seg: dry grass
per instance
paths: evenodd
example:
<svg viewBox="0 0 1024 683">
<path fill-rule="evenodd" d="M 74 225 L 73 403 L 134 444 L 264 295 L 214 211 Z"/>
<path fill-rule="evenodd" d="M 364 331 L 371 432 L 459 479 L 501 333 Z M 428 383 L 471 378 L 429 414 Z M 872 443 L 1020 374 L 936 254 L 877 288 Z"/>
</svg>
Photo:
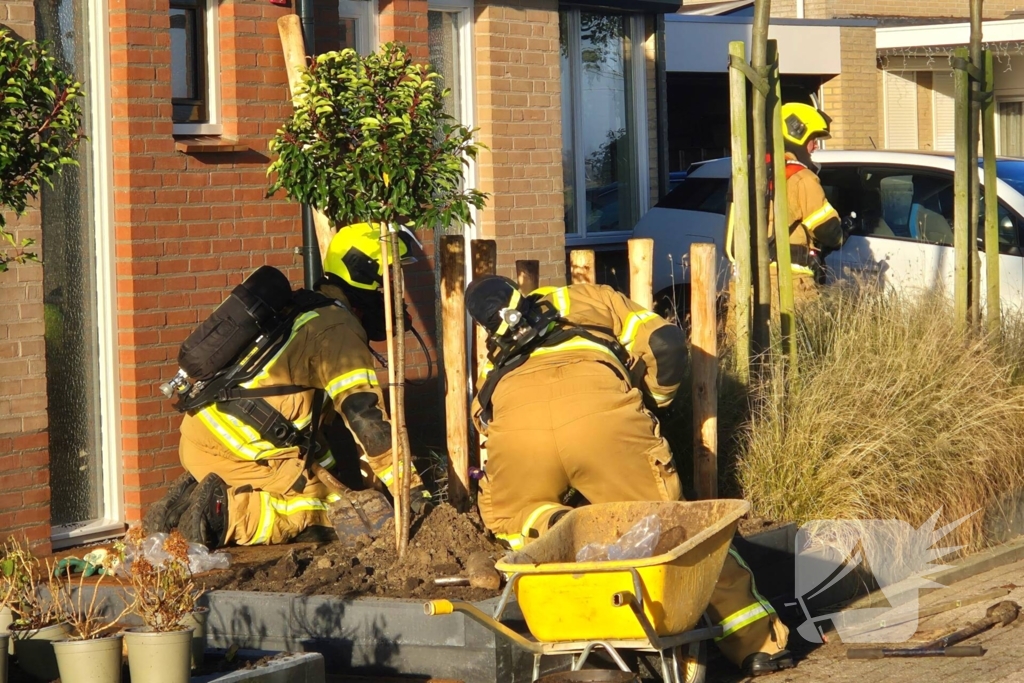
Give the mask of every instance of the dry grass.
<svg viewBox="0 0 1024 683">
<path fill-rule="evenodd" d="M 806 306 L 798 314 L 801 361 L 799 381 L 785 392 L 779 361 L 772 362 L 763 385 L 757 387 L 751 416 L 740 434 L 736 463 L 739 485 L 757 514 L 774 519 L 801 522 L 816 519 L 900 519 L 919 526 L 941 507 L 943 523 L 982 510 L 959 529 L 956 541 L 973 549 L 984 545 L 984 525 L 998 515 L 998 500 L 1024 488 L 1024 387 L 1020 386 L 1024 327 L 1011 320 L 1000 343 L 959 335 L 947 303 L 939 299 L 907 300 L 891 294 L 835 290 Z"/>
</svg>

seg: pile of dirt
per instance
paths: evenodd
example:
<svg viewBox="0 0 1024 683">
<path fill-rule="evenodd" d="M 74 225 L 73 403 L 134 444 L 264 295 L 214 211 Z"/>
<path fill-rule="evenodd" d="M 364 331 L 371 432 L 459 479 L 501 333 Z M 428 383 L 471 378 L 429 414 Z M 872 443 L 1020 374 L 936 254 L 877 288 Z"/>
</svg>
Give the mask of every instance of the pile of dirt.
<svg viewBox="0 0 1024 683">
<path fill-rule="evenodd" d="M 308 595 L 332 595 L 345 597 L 374 596 L 401 598 L 446 598 L 478 600 L 493 596 L 495 591 L 465 587 L 436 587 L 433 578 L 462 575 L 467 560 L 474 552 L 485 551 L 497 560 L 507 551 L 489 538 L 477 513 L 460 514 L 451 506 L 443 503 L 413 522 L 406 557 L 400 561 L 397 556 L 393 522 L 387 523 L 375 541 L 365 538 L 348 547 L 339 542 L 296 545 L 270 558 L 247 562 L 241 553 L 235 559 L 230 570 L 212 573 L 203 578 L 208 589 L 216 589 L 296 593 Z"/>
</svg>

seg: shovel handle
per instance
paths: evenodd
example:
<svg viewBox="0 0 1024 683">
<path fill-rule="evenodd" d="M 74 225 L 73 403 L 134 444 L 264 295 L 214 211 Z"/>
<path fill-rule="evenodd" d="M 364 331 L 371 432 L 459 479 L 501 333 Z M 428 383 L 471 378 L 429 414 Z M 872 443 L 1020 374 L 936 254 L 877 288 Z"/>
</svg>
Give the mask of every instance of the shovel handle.
<svg viewBox="0 0 1024 683">
<path fill-rule="evenodd" d="M 316 475 L 317 479 L 332 493 L 345 496 L 349 493 L 349 489 L 324 467 L 317 463 L 311 463 L 311 471 Z"/>
<path fill-rule="evenodd" d="M 851 649 L 847 651 L 847 659 L 879 659 L 883 658 L 885 654 L 882 648 L 858 648 L 856 649 Z"/>
</svg>

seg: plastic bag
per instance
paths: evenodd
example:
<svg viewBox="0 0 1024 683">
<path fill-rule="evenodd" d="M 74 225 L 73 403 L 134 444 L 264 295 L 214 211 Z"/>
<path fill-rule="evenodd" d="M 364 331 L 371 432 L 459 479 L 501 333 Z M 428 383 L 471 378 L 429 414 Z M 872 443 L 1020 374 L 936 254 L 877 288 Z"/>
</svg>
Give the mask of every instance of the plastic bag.
<svg viewBox="0 0 1024 683">
<path fill-rule="evenodd" d="M 190 543 L 188 553 L 189 569 L 192 574 L 198 574 L 217 569 L 226 569 L 230 567 L 230 554 L 223 552 L 217 552 L 211 553 L 204 545 Z M 168 537 L 167 533 L 155 533 L 143 539 L 139 546 L 140 554 L 155 567 L 162 568 L 170 556 L 164 548 L 164 544 Z M 125 550 L 125 571 L 137 557 L 134 547 L 128 546 Z"/>
<path fill-rule="evenodd" d="M 636 523 L 614 543 L 610 544 L 598 543 L 590 543 L 579 550 L 576 556 L 576 562 L 612 561 L 641 559 L 651 557 L 660 539 L 660 517 L 652 514 L 642 519 Z"/>
</svg>

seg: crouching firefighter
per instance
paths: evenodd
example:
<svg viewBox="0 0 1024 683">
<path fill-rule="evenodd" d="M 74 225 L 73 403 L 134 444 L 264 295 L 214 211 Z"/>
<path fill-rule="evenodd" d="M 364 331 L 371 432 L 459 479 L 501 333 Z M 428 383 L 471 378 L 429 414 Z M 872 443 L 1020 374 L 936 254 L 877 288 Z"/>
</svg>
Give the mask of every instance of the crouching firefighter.
<svg viewBox="0 0 1024 683">
<path fill-rule="evenodd" d="M 585 284 L 543 289 L 524 297 L 507 277 L 489 276 L 474 280 L 466 290 L 466 306 L 472 318 L 488 332 L 489 362 L 481 378 L 472 410 L 476 426 L 486 438 L 487 457 L 478 502 L 484 524 L 513 550 L 541 536 L 571 509 L 562 503 L 571 488 L 593 503 L 679 500 L 682 487 L 667 442 L 661 435 L 657 415 L 669 407 L 683 378 L 688 355 L 683 331 L 608 287 Z M 750 571 L 732 548 L 707 611 L 712 620 L 724 628 L 718 645 L 726 656 L 753 676 L 793 666 L 792 657 L 785 649 L 788 632 L 769 603 L 756 592 Z"/>
<path fill-rule="evenodd" d="M 166 496 L 148 510 L 143 522 L 147 534 L 177 527 L 189 541 L 215 548 L 230 544 L 283 544 L 302 534 L 314 538 L 331 536 L 326 506 L 335 499 L 309 471 L 307 462 L 317 462 L 329 471 L 336 463 L 319 430 L 322 425 L 340 416 L 360 447 L 364 477 L 391 489 L 402 475 L 392 470 L 391 433 L 368 342 L 385 339 L 381 251 L 377 227 L 359 224 L 341 229 L 332 240 L 324 265 L 325 275 L 313 290 L 292 290 L 285 275 L 267 265 L 254 272 L 185 342 L 179 355 L 180 374 L 165 387 L 165 394 L 178 396 L 177 408 L 186 413 L 180 428 L 179 456 L 186 473 L 172 484 Z M 416 473 L 412 471 L 413 506 L 417 510 L 430 498 Z M 405 255 L 409 247 L 402 241 L 399 254 Z"/>
</svg>

